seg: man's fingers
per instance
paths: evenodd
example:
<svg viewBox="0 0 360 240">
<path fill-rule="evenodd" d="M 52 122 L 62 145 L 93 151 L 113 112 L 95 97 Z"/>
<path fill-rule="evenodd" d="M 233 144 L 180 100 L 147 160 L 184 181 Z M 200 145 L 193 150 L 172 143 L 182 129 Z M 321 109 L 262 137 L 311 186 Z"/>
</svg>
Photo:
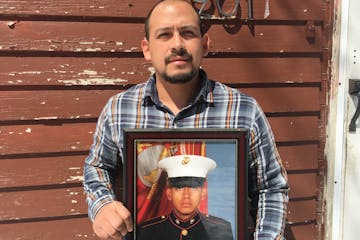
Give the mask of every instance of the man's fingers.
<svg viewBox="0 0 360 240">
<path fill-rule="evenodd" d="M 94 225 L 93 226 L 93 230 L 100 239 L 104 239 L 108 238 L 108 234 L 100 227 L 102 226 Z"/>
<path fill-rule="evenodd" d="M 133 229 L 133 224 L 130 212 L 127 209 L 122 203 L 115 201 L 104 206 L 99 212 L 95 218 L 93 225 L 93 229 L 97 236 L 101 239 L 120 239 Z"/>
<path fill-rule="evenodd" d="M 132 232 L 133 230 L 133 221 L 131 215 L 131 214 L 128 210 L 121 202 L 117 202 L 117 212 L 123 221 L 123 223 L 125 226 L 125 230 L 128 232 Z"/>
<path fill-rule="evenodd" d="M 108 228 L 104 229 L 107 233 L 112 239 L 120 239 L 124 236 L 125 236 L 127 232 L 124 226 L 123 221 L 117 213 L 116 211 L 109 213 L 109 214 L 106 220 L 107 220 L 108 224 L 104 225 L 104 227 L 107 226 L 107 227 Z"/>
</svg>

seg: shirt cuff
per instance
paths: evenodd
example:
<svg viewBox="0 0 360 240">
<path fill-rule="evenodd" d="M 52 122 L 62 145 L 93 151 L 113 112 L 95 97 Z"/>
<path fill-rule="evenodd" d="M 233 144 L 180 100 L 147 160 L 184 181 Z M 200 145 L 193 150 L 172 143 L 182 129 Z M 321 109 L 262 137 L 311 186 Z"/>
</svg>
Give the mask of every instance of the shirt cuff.
<svg viewBox="0 0 360 240">
<path fill-rule="evenodd" d="M 92 220 L 90 221 L 94 221 L 95 217 L 102 207 L 108 204 L 113 202 L 114 200 L 112 196 L 111 195 L 107 195 L 97 199 L 90 204 L 89 205 L 89 212 L 88 210 L 89 218 Z"/>
</svg>

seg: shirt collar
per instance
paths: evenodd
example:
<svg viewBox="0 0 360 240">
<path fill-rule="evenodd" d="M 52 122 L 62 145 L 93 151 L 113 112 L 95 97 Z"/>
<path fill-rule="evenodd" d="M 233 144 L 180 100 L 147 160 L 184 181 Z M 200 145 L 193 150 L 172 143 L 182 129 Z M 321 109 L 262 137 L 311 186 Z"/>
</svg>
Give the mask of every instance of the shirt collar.
<svg viewBox="0 0 360 240">
<path fill-rule="evenodd" d="M 214 104 L 213 96 L 214 82 L 208 79 L 205 71 L 201 69 L 200 68 L 199 75 L 199 76 L 201 84 L 200 90 L 198 94 L 195 98 L 193 104 L 201 101 L 206 102 L 210 104 Z M 162 105 L 158 97 L 158 93 L 156 87 L 156 78 L 154 73 L 149 79 L 146 84 L 144 96 L 143 98 L 143 102 L 144 106 L 158 105 Z"/>
</svg>

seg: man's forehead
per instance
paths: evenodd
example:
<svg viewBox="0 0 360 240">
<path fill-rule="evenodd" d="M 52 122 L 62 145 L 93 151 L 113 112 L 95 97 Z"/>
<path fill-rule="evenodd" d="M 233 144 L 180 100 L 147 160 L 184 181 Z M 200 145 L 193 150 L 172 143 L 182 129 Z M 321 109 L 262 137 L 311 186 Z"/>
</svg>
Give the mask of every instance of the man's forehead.
<svg viewBox="0 0 360 240">
<path fill-rule="evenodd" d="M 198 20 L 199 18 L 196 11 L 192 6 L 191 4 L 183 0 L 170 1 L 168 0 L 169 1 L 164 1 L 159 4 L 154 8 L 149 20 L 153 23 L 153 19 L 160 20 L 164 18 L 170 18 L 174 20 L 174 21 L 178 21 L 179 17 L 179 16 L 185 21 L 193 22 L 194 20 L 194 24 L 198 24 Z M 175 18 L 172 14 L 176 14 L 180 15 Z M 181 9 L 177 14 L 177 11 L 180 7 Z"/>
</svg>

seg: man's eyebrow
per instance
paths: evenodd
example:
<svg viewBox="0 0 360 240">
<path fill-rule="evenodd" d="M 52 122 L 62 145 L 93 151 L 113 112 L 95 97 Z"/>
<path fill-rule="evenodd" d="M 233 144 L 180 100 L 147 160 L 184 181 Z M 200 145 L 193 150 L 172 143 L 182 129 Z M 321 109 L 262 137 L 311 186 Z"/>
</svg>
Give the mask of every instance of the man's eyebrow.
<svg viewBox="0 0 360 240">
<path fill-rule="evenodd" d="M 192 30 L 196 31 L 200 29 L 195 25 L 183 25 L 185 26 L 180 26 L 179 29 L 180 31 L 187 30 Z M 153 32 L 156 34 L 158 34 L 160 32 L 172 31 L 175 28 L 173 27 L 161 27 L 157 29 Z"/>
<path fill-rule="evenodd" d="M 163 32 L 168 31 L 173 29 L 173 27 L 162 27 L 157 29 L 153 32 L 156 34 L 160 33 L 158 32 Z"/>
</svg>

